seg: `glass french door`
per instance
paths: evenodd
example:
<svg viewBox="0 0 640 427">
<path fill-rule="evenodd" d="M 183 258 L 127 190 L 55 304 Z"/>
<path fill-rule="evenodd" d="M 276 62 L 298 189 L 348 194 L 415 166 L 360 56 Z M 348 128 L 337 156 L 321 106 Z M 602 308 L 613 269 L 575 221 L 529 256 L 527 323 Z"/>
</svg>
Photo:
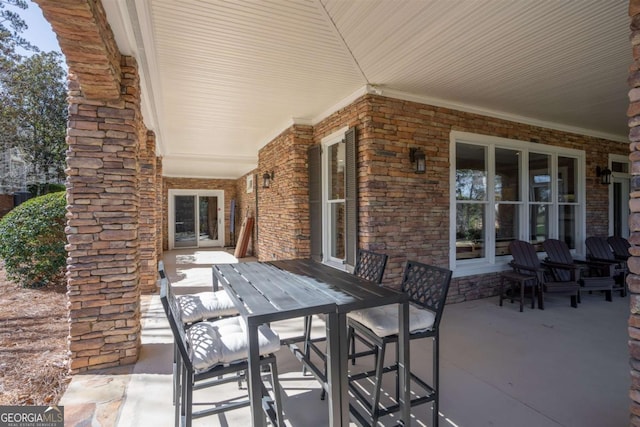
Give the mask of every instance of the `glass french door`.
<svg viewBox="0 0 640 427">
<path fill-rule="evenodd" d="M 169 190 L 169 237 L 170 249 L 179 248 L 214 247 L 224 245 L 224 208 L 223 191 L 213 190 Z"/>
</svg>

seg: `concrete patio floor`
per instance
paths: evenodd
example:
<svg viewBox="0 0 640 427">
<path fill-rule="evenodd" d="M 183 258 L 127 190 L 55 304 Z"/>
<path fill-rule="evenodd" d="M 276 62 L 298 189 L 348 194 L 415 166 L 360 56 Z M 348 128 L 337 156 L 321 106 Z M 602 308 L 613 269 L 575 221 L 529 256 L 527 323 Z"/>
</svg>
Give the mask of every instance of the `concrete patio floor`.
<svg viewBox="0 0 640 427">
<path fill-rule="evenodd" d="M 440 425 L 447 427 L 475 427 L 479 426 L 530 427 L 560 426 L 593 427 L 629 425 L 629 391 L 630 383 L 627 324 L 629 300 L 618 295 L 609 303 L 599 294 L 584 294 L 578 309 L 570 308 L 568 297 L 553 296 L 546 298 L 544 311 L 527 308 L 520 314 L 517 302 L 499 307 L 497 297 L 446 306 L 441 327 L 441 364 Z M 172 338 L 158 296 L 143 296 L 143 326 L 141 355 L 135 365 L 75 375 L 60 404 L 65 406 L 65 426 L 144 427 L 173 426 L 173 408 L 171 400 Z M 326 401 L 319 400 L 321 386 L 311 377 L 302 375 L 300 364 L 284 346 L 277 354 L 280 381 L 283 388 L 285 422 L 287 426 L 328 426 Z M 211 286 L 211 263 L 238 261 L 224 250 L 200 250 L 167 251 L 163 257 L 170 278 L 178 293 L 209 290 Z M 249 408 L 243 408 L 221 415 L 195 420 L 193 426 L 249 426 Z M 429 378 L 431 346 L 426 340 L 412 342 L 412 370 Z M 297 335 L 302 327 L 302 319 L 272 324 L 282 337 Z M 241 395 L 246 392 L 231 384 L 212 390 L 201 391 L 206 397 Z M 430 405 L 414 407 L 412 425 L 430 425 Z M 323 322 L 314 320 L 314 333 L 323 333 Z M 394 420 L 389 417 L 380 420 L 386 425 L 395 425 Z M 364 366 L 371 361 L 363 357 L 358 364 Z"/>
</svg>

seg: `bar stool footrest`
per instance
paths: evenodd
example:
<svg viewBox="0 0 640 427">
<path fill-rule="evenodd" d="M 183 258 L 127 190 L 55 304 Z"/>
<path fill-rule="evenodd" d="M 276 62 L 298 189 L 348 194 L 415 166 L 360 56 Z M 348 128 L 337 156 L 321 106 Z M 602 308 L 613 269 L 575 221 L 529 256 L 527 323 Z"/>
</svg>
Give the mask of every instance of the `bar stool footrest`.
<svg viewBox="0 0 640 427">
<path fill-rule="evenodd" d="M 356 382 L 370 377 L 375 377 L 376 371 L 372 370 L 370 371 L 349 375 L 349 389 L 356 399 L 364 403 L 364 405 L 359 405 L 366 413 L 370 418 L 372 415 L 370 409 L 370 396 L 363 393 L 358 387 Z M 436 390 L 416 375 L 410 372 L 410 381 L 424 391 L 424 394 L 417 394 L 412 390 L 411 395 L 416 396 L 410 400 L 410 407 L 412 407 L 435 401 L 437 398 Z M 400 406 L 396 399 L 396 403 L 385 406 L 379 404 L 377 410 L 377 419 L 384 416 L 400 411 Z M 363 417 L 358 408 L 350 404 L 350 411 L 360 421 L 362 425 L 368 425 L 369 422 Z M 390 372 L 398 372 L 398 364 L 383 367 L 383 375 Z"/>
</svg>

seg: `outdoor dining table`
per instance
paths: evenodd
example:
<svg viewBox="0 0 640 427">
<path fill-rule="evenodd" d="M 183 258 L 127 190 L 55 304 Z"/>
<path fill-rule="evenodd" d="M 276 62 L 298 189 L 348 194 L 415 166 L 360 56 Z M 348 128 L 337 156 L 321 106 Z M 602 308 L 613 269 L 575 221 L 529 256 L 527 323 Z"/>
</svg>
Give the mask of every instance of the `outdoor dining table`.
<svg viewBox="0 0 640 427">
<path fill-rule="evenodd" d="M 353 310 L 398 303 L 400 325 L 399 350 L 400 420 L 406 425 L 410 424 L 409 362 L 408 297 L 399 291 L 379 286 L 348 273 L 308 259 L 228 264 L 217 264 L 213 266 L 214 288 L 220 283 L 231 297 L 246 322 L 249 347 L 248 364 L 248 384 L 251 403 L 252 426 L 262 427 L 266 422 L 261 403 L 262 398 L 259 359 L 258 328 L 261 324 L 317 314 L 326 314 L 327 357 L 327 381 L 323 386 L 327 390 L 330 426 L 349 426 L 350 412 L 348 385 L 348 366 L 347 313 Z"/>
</svg>

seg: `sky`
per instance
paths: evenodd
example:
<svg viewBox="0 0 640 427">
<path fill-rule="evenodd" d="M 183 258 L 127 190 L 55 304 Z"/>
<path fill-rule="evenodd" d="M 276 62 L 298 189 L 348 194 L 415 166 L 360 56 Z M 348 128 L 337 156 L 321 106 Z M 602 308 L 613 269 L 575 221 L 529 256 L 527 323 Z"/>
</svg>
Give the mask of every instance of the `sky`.
<svg viewBox="0 0 640 427">
<path fill-rule="evenodd" d="M 36 3 L 29 1 L 29 7 L 25 10 L 15 8 L 15 11 L 18 12 L 25 21 L 29 28 L 21 34 L 22 36 L 41 50 L 46 52 L 51 51 L 61 52 L 55 35 L 51 28 L 50 24 L 45 20 L 39 7 Z M 20 52 L 24 54 L 26 52 Z"/>
</svg>

